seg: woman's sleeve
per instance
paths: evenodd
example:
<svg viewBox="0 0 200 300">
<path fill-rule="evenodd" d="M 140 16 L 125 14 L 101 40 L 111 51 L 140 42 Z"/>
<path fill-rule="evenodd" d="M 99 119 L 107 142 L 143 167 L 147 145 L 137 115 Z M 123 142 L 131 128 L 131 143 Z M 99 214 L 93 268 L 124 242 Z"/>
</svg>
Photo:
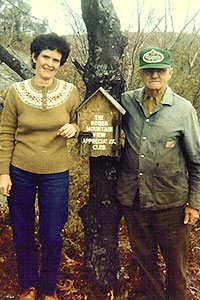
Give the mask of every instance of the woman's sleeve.
<svg viewBox="0 0 200 300">
<path fill-rule="evenodd" d="M 5 107 L 4 107 L 1 120 L 0 137 L 0 174 L 9 174 L 10 172 L 10 165 L 15 144 L 15 134 L 17 126 L 17 112 L 15 100 L 15 92 L 14 94 L 15 89 L 12 85 L 8 92 L 5 103 Z"/>
</svg>

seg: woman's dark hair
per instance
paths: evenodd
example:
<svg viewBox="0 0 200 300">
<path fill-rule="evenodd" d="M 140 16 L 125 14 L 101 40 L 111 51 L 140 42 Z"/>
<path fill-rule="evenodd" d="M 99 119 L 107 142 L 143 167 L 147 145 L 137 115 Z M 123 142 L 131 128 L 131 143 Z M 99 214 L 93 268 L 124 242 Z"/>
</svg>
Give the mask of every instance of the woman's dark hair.
<svg viewBox="0 0 200 300">
<path fill-rule="evenodd" d="M 62 56 L 60 64 L 61 67 L 64 64 L 68 57 L 70 52 L 70 46 L 69 44 L 63 36 L 59 36 L 55 33 L 50 33 L 48 34 L 42 34 L 36 37 L 32 42 L 30 47 L 31 55 L 34 53 L 34 57 L 36 60 L 39 55 L 40 55 L 41 51 L 48 49 L 51 50 L 57 50 Z M 32 59 L 32 66 L 35 70 L 35 64 Z"/>
</svg>

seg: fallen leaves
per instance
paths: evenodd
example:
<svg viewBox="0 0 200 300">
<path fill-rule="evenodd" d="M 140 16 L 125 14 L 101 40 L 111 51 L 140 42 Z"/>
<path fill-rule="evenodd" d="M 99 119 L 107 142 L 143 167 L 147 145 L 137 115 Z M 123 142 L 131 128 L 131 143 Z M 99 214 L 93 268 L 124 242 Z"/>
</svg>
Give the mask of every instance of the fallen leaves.
<svg viewBox="0 0 200 300">
<path fill-rule="evenodd" d="M 106 290 L 96 282 L 93 276 L 84 266 L 84 232 L 82 223 L 78 214 L 80 207 L 79 197 L 81 197 L 81 205 L 88 200 L 88 167 L 84 161 L 81 167 L 80 164 L 71 174 L 70 201 L 70 214 L 69 219 L 62 233 L 64 243 L 61 263 L 58 275 L 57 290 L 59 299 L 66 300 L 130 300 L 128 299 L 142 300 L 141 285 L 138 267 L 134 260 L 130 246 L 125 223 L 123 217 L 121 221 L 119 231 L 119 250 L 120 260 L 122 268 L 117 291 L 111 290 Z M 18 284 L 16 263 L 15 258 L 15 253 L 12 242 L 12 231 L 9 220 L 8 209 L 0 208 L 0 300 L 16 299 L 20 292 Z M 193 228 L 191 235 L 188 266 L 188 300 L 200 300 L 200 222 Z M 166 271 L 164 261 L 160 252 L 159 255 L 159 263 L 161 275 L 164 278 Z M 37 223 L 39 214 L 36 208 Z M 36 225 L 36 234 L 38 229 Z"/>
</svg>

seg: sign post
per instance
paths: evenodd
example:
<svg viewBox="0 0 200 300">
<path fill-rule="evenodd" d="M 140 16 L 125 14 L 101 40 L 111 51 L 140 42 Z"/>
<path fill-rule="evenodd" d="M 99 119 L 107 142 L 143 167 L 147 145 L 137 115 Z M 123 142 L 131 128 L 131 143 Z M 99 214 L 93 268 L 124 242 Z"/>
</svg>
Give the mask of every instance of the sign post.
<svg viewBox="0 0 200 300">
<path fill-rule="evenodd" d="M 79 107 L 77 111 L 77 115 L 78 125 L 80 129 L 79 142 L 79 152 L 81 156 L 89 159 L 90 163 L 90 184 L 89 201 L 80 209 L 79 214 L 81 216 L 84 227 L 85 237 L 84 261 L 85 265 L 94 275 L 97 281 L 107 289 L 114 288 L 117 284 L 121 270 L 117 251 L 118 247 L 118 233 L 119 225 L 122 215 L 120 204 L 116 201 L 116 184 L 119 160 L 123 139 L 123 134 L 121 128 L 122 115 L 126 112 L 122 106 L 110 95 L 101 87 Z"/>
</svg>

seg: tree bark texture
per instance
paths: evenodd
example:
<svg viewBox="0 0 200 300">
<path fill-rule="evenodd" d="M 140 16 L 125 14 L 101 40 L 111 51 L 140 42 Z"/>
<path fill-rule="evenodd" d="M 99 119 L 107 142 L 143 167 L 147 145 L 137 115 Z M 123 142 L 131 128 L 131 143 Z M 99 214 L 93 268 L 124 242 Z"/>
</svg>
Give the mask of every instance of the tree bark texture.
<svg viewBox="0 0 200 300">
<path fill-rule="evenodd" d="M 116 199 L 116 186 L 118 167 L 118 158 L 101 156 L 97 157 L 90 157 L 90 194 L 88 203 L 82 207 L 79 213 L 82 219 L 84 225 L 85 237 L 85 247 L 84 260 L 85 264 L 95 276 L 96 280 L 106 288 L 113 288 L 117 285 L 120 274 L 120 266 L 118 254 L 118 229 L 120 221 L 122 215 L 120 206 Z M 89 57 L 85 69 L 83 77 L 86 87 L 86 99 L 90 96 L 101 86 L 119 102 L 120 96 L 124 89 L 124 81 L 120 69 L 120 60 L 126 45 L 126 40 L 122 34 L 120 28 L 120 23 L 115 11 L 111 0 L 81 0 L 83 19 L 86 25 L 87 29 L 89 48 Z"/>
<path fill-rule="evenodd" d="M 16 58 L 12 55 L 0 44 L 0 62 L 3 62 L 14 71 L 23 79 L 27 79 L 33 76 L 33 74 L 29 68 L 28 68 Z"/>
<path fill-rule="evenodd" d="M 124 89 L 124 82 L 120 70 L 120 60 L 127 42 L 125 37 L 122 34 L 120 28 L 120 22 L 115 11 L 111 0 L 81 0 L 82 16 L 86 26 L 89 46 L 89 58 L 85 67 L 83 78 L 87 88 L 86 97 L 87 98 L 101 86 L 117 100 L 119 100 L 119 97 Z"/>
<path fill-rule="evenodd" d="M 90 157 L 90 194 L 88 203 L 80 209 L 79 214 L 81 216 L 84 227 L 85 236 L 84 253 L 84 260 L 85 266 L 94 276 L 97 281 L 105 290 L 115 288 L 117 287 L 118 280 L 120 279 L 121 270 L 118 253 L 118 233 L 119 225 L 122 215 L 120 204 L 116 200 L 116 185 L 118 165 L 118 161 L 114 158 L 100 156 L 102 157 Z"/>
</svg>

